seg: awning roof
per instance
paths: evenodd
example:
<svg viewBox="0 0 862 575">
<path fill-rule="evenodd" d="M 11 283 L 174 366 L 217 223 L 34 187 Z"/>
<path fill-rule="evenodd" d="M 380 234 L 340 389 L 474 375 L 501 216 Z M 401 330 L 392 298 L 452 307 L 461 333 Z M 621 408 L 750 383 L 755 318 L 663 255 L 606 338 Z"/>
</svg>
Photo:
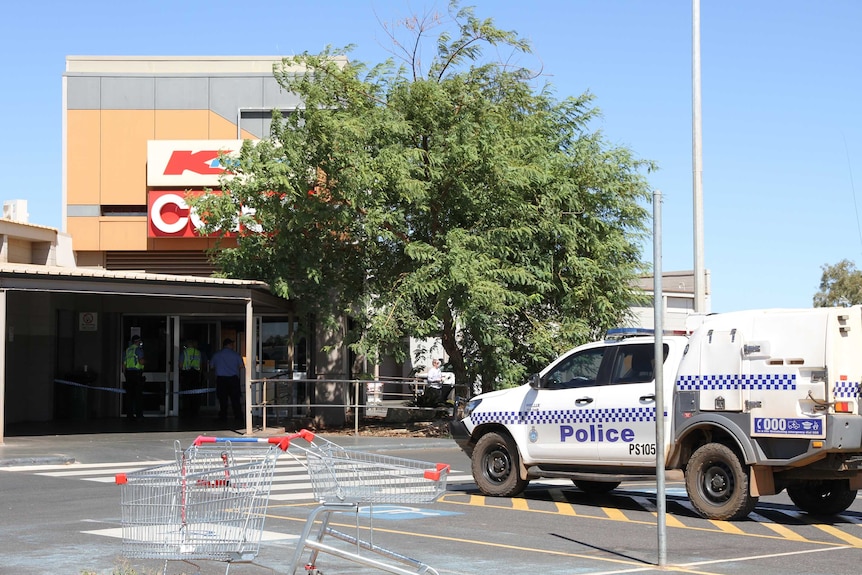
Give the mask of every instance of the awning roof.
<svg viewBox="0 0 862 575">
<path fill-rule="evenodd" d="M 56 292 L 61 293 L 86 293 L 225 300 L 251 300 L 258 312 L 269 308 L 283 310 L 287 305 L 287 301 L 271 294 L 268 284 L 261 281 L 206 277 L 173 275 L 123 271 L 111 271 L 98 268 L 77 268 L 9 263 L 0 263 L 0 289 L 11 290 Z"/>
</svg>

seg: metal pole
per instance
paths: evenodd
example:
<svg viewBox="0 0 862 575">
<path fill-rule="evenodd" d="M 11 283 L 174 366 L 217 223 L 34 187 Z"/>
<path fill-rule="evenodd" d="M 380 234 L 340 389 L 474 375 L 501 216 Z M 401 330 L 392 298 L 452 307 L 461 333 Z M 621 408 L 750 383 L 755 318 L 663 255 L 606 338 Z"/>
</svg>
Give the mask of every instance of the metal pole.
<svg viewBox="0 0 862 575">
<path fill-rule="evenodd" d="M 7 290 L 0 290 L 0 339 L 0 372 L 0 445 L 5 444 L 5 415 L 6 375 L 6 359 L 7 343 L 9 340 L 7 321 Z"/>
<path fill-rule="evenodd" d="M 246 435 L 251 436 L 253 432 L 252 419 L 252 390 L 251 386 L 253 363 L 255 359 L 254 344 L 254 338 L 253 303 L 252 298 L 249 298 L 246 303 L 245 334 L 245 348 L 247 356 L 243 359 L 246 367 L 244 371 L 245 377 L 244 382 L 246 411 L 245 416 L 245 429 Z"/>
<path fill-rule="evenodd" d="M 654 352 L 656 435 L 656 474 L 658 550 L 658 564 L 661 568 L 666 565 L 666 507 L 665 478 L 664 387 L 663 364 L 664 357 L 663 342 L 663 309 L 662 276 L 661 231 L 661 191 L 655 191 L 653 195 L 654 229 L 654 317 L 655 337 Z"/>
<path fill-rule="evenodd" d="M 701 88 L 700 35 L 700 0 L 692 0 L 692 63 L 693 115 L 693 215 L 694 237 L 694 312 L 699 313 L 706 313 L 703 226 L 702 149 Z"/>
</svg>

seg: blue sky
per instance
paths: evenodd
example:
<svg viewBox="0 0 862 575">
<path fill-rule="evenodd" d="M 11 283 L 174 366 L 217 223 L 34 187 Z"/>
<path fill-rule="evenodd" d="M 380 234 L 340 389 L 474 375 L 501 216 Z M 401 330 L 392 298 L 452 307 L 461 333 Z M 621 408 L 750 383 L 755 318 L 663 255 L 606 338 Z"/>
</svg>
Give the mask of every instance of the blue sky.
<svg viewBox="0 0 862 575">
<path fill-rule="evenodd" d="M 711 273 L 713 312 L 766 307 L 809 307 L 820 282 L 821 266 L 847 258 L 862 265 L 862 242 L 855 179 L 862 194 L 862 61 L 862 3 L 855 0 L 701 0 L 704 228 L 705 266 Z M 137 2 L 82 0 L 67 2 L 35 0 L 6 3 L 0 29 L 0 121 L 8 133 L 0 142 L 0 161 L 5 183 L 1 200 L 27 199 L 31 222 L 61 228 L 61 79 L 67 55 L 285 55 L 354 43 L 350 58 L 374 64 L 389 56 L 381 23 L 448 6 L 441 0 L 360 0 L 298 1 L 144 0 Z M 520 62 L 541 70 L 560 98 L 590 90 L 603 114 L 595 124 L 612 143 L 631 147 L 637 156 L 657 162 L 661 170 L 648 176 L 652 187 L 663 192 L 663 270 L 693 269 L 691 93 L 691 2 L 687 0 L 472 0 L 478 16 L 493 18 L 499 27 L 517 32 L 532 43 L 534 54 Z"/>
</svg>

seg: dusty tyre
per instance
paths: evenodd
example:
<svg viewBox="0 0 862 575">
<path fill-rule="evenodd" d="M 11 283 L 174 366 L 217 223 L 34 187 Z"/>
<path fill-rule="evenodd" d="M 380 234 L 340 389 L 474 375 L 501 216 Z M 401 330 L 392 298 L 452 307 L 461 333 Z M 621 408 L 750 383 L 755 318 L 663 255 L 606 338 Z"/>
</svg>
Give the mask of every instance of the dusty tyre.
<svg viewBox="0 0 862 575">
<path fill-rule="evenodd" d="M 591 495 L 600 495 L 608 493 L 620 485 L 621 482 L 607 482 L 584 480 L 573 480 L 573 483 L 582 491 Z"/>
<path fill-rule="evenodd" d="M 697 511 L 706 518 L 716 520 L 735 520 L 745 518 L 754 508 L 759 499 L 749 494 L 749 476 L 746 468 L 732 449 L 720 443 L 708 443 L 697 449 L 689 460 L 685 473 L 685 482 L 690 501 Z"/>
<path fill-rule="evenodd" d="M 481 436 L 474 449 L 471 460 L 472 474 L 481 492 L 490 496 L 510 497 L 523 491 L 530 481 L 521 479 L 519 471 L 520 463 L 517 447 L 509 436 L 494 432 Z"/>
<path fill-rule="evenodd" d="M 787 488 L 788 495 L 794 504 L 800 509 L 810 514 L 823 516 L 839 514 L 847 509 L 855 500 L 858 491 L 849 489 L 849 483 L 845 480 L 826 480 L 824 481 L 809 481 L 800 485 L 795 485 Z"/>
</svg>

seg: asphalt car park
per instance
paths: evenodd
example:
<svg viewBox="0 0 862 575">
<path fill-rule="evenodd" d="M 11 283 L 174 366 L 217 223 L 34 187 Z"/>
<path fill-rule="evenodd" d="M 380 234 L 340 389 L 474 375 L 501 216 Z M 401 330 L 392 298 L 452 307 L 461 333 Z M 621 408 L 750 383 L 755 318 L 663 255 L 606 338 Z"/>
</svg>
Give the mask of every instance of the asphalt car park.
<svg viewBox="0 0 862 575">
<path fill-rule="evenodd" d="M 616 491 L 600 496 L 587 495 L 564 480 L 534 481 L 519 497 L 482 497 L 469 475 L 469 459 L 447 440 L 338 437 L 337 441 L 377 453 L 448 463 L 453 467 L 446 490 L 436 502 L 428 504 L 379 504 L 370 518 L 367 509 L 333 516 L 332 526 L 349 532 L 359 526 L 360 536 L 431 567 L 439 574 L 484 575 L 492 573 L 540 573 L 550 575 L 680 572 L 725 575 L 756 572 L 760 575 L 796 573 L 856 573 L 862 541 L 862 503 L 859 499 L 842 515 L 824 521 L 799 511 L 782 495 L 762 499 L 746 521 L 725 522 L 704 520 L 691 508 L 678 477 L 667 482 L 667 565 L 659 568 L 655 484 L 647 482 L 624 483 Z M 161 573 L 162 561 L 121 557 L 119 487 L 113 483 L 114 474 L 172 458 L 172 434 L 100 436 L 43 439 L 51 458 L 0 467 L 0 492 L 4 520 L 0 526 L 0 552 L 4 557 L 1 571 L 23 575 L 51 573 L 144 574 Z M 304 472 L 282 457 L 272 485 L 262 544 L 253 564 L 231 564 L 230 574 L 286 573 L 301 529 L 316 503 Z M 324 574 L 368 574 L 380 571 L 337 557 L 321 554 L 315 566 Z M 198 562 L 199 569 L 182 562 L 171 562 L 167 573 L 225 573 L 223 562 Z M 178 437 L 186 445 L 190 437 Z"/>
</svg>

